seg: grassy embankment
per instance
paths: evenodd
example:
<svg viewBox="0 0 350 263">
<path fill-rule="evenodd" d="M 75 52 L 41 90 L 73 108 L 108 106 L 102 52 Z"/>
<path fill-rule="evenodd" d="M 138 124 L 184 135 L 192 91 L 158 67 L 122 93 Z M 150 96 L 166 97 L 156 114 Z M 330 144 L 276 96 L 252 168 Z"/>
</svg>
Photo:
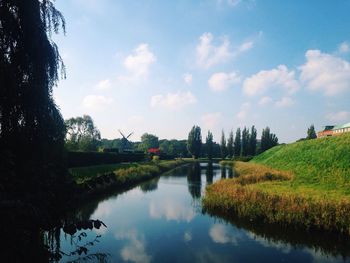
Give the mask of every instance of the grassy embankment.
<svg viewBox="0 0 350 263">
<path fill-rule="evenodd" d="M 350 234 L 350 133 L 340 136 L 300 142 L 275 147 L 256 157 L 248 163 L 234 162 L 233 167 L 240 177 L 228 180 L 222 180 L 208 187 L 203 202 L 205 207 L 209 212 L 232 213 L 239 216 L 285 225 L 291 225 L 305 227 L 314 227 L 329 230 L 334 230 Z"/>
<path fill-rule="evenodd" d="M 189 161 L 179 160 L 170 160 L 168 161 L 155 161 L 131 163 L 124 163 L 105 165 L 71 168 L 69 171 L 82 192 L 87 194 L 99 192 L 114 187 L 127 187 L 157 176 L 165 172 L 190 162 Z"/>
</svg>

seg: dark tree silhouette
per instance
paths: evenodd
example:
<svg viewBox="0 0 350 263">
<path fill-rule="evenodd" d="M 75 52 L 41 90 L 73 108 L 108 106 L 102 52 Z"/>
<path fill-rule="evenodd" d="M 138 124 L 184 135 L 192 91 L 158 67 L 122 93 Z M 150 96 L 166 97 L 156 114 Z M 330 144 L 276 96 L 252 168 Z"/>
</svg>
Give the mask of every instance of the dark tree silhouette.
<svg viewBox="0 0 350 263">
<path fill-rule="evenodd" d="M 208 133 L 206 139 L 206 144 L 207 156 L 210 161 L 213 157 L 213 135 L 211 131 L 208 131 Z"/>
<path fill-rule="evenodd" d="M 309 140 L 312 139 L 316 139 L 317 137 L 315 130 L 315 128 L 313 124 L 308 128 L 307 133 L 307 137 L 305 138 Z"/>
<path fill-rule="evenodd" d="M 226 158 L 227 154 L 226 138 L 225 137 L 224 131 L 222 129 L 222 132 L 220 144 L 221 158 L 224 159 Z"/>
<path fill-rule="evenodd" d="M 65 128 L 63 119 L 54 101 L 52 91 L 58 80 L 60 69 L 64 72 L 64 66 L 57 47 L 51 38 L 52 32 L 57 33 L 61 27 L 65 32 L 65 22 L 62 15 L 49 0 L 32 0 L 28 1 L 12 0 L 0 0 L 0 157 L 0 184 L 4 193 L 13 194 L 25 193 L 27 189 L 32 189 L 36 193 L 46 190 L 49 185 L 58 185 L 63 178 L 58 176 L 62 171 Z"/>
<path fill-rule="evenodd" d="M 229 137 L 227 141 L 227 149 L 228 157 L 231 158 L 233 157 L 234 153 L 234 137 L 232 129 L 229 134 Z"/>
<path fill-rule="evenodd" d="M 241 140 L 241 129 L 239 128 L 237 128 L 234 142 L 234 155 L 235 157 L 239 157 L 241 154 L 241 145 L 242 147 Z"/>
<path fill-rule="evenodd" d="M 276 135 L 270 132 L 270 128 L 269 127 L 265 127 L 267 128 L 263 129 L 261 139 L 260 151 L 259 152 L 261 153 L 277 145 L 278 143 L 278 139 Z"/>
</svg>

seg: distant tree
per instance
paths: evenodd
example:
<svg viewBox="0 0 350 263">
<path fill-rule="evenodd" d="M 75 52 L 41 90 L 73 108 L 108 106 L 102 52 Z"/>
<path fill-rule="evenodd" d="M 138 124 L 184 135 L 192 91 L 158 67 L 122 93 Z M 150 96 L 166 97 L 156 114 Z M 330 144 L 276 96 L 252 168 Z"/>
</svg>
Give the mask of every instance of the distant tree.
<svg viewBox="0 0 350 263">
<path fill-rule="evenodd" d="M 248 155 L 253 156 L 256 154 L 257 140 L 257 129 L 256 131 L 254 124 L 251 128 L 251 130 L 249 138 L 249 148 Z"/>
<path fill-rule="evenodd" d="M 227 141 L 227 149 L 228 157 L 231 158 L 233 157 L 234 153 L 234 137 L 233 132 L 231 129 L 229 136 L 229 137 Z"/>
<path fill-rule="evenodd" d="M 220 143 L 221 157 L 223 159 L 225 159 L 227 155 L 227 148 L 225 135 L 223 129 L 222 131 L 221 139 Z"/>
<path fill-rule="evenodd" d="M 250 138 L 249 132 L 249 128 L 248 130 L 245 126 L 242 132 L 242 156 L 247 156 L 249 152 L 249 146 L 250 148 L 249 141 L 249 136 Z"/>
<path fill-rule="evenodd" d="M 141 143 L 139 146 L 139 150 L 146 152 L 147 152 L 148 149 L 153 148 L 159 148 L 159 140 L 157 136 L 152 134 L 144 133 L 141 137 Z"/>
<path fill-rule="evenodd" d="M 95 126 L 92 118 L 88 115 L 85 115 L 82 117 L 71 118 L 65 121 L 66 129 L 66 148 L 70 150 L 89 151 L 96 151 L 100 143 L 101 138 L 99 130 Z"/>
<path fill-rule="evenodd" d="M 241 129 L 239 128 L 237 128 L 234 142 L 234 156 L 237 157 L 241 155 Z"/>
<path fill-rule="evenodd" d="M 171 141 L 164 139 L 166 140 L 160 140 L 159 142 L 159 146 L 161 153 L 167 154 L 170 155 L 174 155 L 174 146 Z"/>
<path fill-rule="evenodd" d="M 308 129 L 307 131 L 307 135 L 306 139 L 308 139 L 308 140 L 317 138 L 317 137 L 313 123 Z"/>
<path fill-rule="evenodd" d="M 259 152 L 261 153 L 277 145 L 278 143 L 278 139 L 276 135 L 270 132 L 270 128 L 268 127 L 266 127 L 262 132 L 261 143 Z"/>
<path fill-rule="evenodd" d="M 209 129 L 206 139 L 206 150 L 208 159 L 211 160 L 213 156 L 213 135 L 211 131 Z"/>
<path fill-rule="evenodd" d="M 199 156 L 201 149 L 202 143 L 201 128 L 198 126 L 193 126 L 190 132 L 189 133 L 187 143 L 187 148 L 190 153 L 194 159 L 197 159 Z"/>
</svg>

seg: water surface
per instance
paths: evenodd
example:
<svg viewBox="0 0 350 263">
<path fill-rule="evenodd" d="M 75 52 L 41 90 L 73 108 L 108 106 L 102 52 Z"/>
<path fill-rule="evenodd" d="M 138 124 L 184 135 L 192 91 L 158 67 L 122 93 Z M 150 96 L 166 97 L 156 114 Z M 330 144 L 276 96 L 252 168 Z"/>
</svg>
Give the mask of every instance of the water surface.
<svg viewBox="0 0 350 263">
<path fill-rule="evenodd" d="M 337 236 L 330 236 L 323 234 L 315 235 L 304 232 L 289 231 L 275 228 L 261 224 L 231 219 L 230 223 L 218 217 L 203 214 L 200 200 L 204 192 L 205 186 L 223 178 L 228 178 L 234 176 L 229 168 L 220 168 L 218 164 L 210 165 L 204 163 L 180 168 L 158 178 L 151 180 L 123 193 L 118 193 L 87 204 L 78 211 L 75 216 L 82 219 L 99 219 L 107 225 L 98 229 L 79 231 L 72 236 L 65 234 L 61 230 L 60 241 L 60 250 L 68 255 L 62 257 L 61 262 L 82 262 L 82 259 L 92 262 L 264 262 L 346 262 L 349 254 L 348 243 Z M 73 251 L 84 246 L 88 251 L 81 251 L 81 255 L 68 256 Z"/>
</svg>

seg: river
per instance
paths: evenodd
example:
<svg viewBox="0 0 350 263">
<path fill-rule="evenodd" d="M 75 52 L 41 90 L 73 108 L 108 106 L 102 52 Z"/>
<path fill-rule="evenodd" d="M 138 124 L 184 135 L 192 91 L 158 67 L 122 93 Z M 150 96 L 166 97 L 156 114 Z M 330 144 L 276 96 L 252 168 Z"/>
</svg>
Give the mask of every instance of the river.
<svg viewBox="0 0 350 263">
<path fill-rule="evenodd" d="M 205 163 L 178 168 L 160 177 L 141 184 L 127 191 L 110 194 L 88 203 L 75 213 L 76 218 L 101 220 L 107 227 L 102 226 L 98 228 L 77 231 L 73 236 L 64 233 L 62 229 L 59 237 L 60 251 L 64 253 L 61 262 L 210 262 L 348 262 L 350 253 L 349 242 L 336 235 L 310 233 L 301 231 L 282 229 L 252 222 L 239 220 L 227 220 L 202 212 L 201 198 L 205 190 L 205 186 L 220 179 L 234 176 L 230 168 L 222 168 L 217 164 L 209 165 Z"/>
</svg>

